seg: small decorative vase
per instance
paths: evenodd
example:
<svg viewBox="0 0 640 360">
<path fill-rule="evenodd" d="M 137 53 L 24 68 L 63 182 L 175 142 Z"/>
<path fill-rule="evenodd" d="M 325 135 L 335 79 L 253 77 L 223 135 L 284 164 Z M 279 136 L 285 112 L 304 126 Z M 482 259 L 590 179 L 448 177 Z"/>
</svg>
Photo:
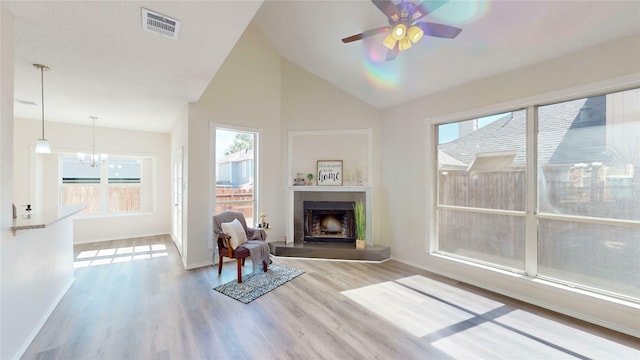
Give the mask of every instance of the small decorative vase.
<svg viewBox="0 0 640 360">
<path fill-rule="evenodd" d="M 366 240 L 358 239 L 356 239 L 356 249 L 366 249 Z"/>
</svg>

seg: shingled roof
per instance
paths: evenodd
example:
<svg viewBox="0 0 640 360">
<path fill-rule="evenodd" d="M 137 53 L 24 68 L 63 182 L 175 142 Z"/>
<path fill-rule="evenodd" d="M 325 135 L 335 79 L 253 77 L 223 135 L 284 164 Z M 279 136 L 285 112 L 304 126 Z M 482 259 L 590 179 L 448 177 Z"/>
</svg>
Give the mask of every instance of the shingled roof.
<svg viewBox="0 0 640 360">
<path fill-rule="evenodd" d="M 600 126 L 604 126 L 606 121 L 605 112 L 606 103 L 605 96 L 599 96 L 586 99 L 582 99 L 539 107 L 538 158 L 542 164 L 551 163 L 560 164 L 599 161 L 603 160 L 605 145 L 604 132 Z M 472 132 L 453 141 L 439 145 L 440 151 L 466 164 L 471 164 L 477 154 L 495 152 L 514 151 L 516 155 L 511 166 L 524 167 L 526 163 L 526 110 L 520 110 L 508 114 Z"/>
</svg>

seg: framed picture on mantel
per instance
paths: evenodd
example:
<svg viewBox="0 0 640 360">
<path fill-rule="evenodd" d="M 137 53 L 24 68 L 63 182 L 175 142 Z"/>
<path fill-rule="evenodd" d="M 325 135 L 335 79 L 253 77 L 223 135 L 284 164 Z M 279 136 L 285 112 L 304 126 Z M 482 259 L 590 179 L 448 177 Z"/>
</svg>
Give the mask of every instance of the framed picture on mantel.
<svg viewBox="0 0 640 360">
<path fill-rule="evenodd" d="M 343 160 L 317 160 L 317 186 L 342 186 L 343 182 L 343 175 L 342 171 L 343 165 Z"/>
</svg>

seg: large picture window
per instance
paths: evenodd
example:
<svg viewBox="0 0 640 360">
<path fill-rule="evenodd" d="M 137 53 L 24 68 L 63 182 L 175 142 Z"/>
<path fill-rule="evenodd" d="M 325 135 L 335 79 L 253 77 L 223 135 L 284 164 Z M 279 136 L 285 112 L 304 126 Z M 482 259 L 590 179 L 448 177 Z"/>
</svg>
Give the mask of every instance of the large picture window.
<svg viewBox="0 0 640 360">
<path fill-rule="evenodd" d="M 153 207 L 152 194 L 153 189 L 152 172 L 152 159 L 143 157 L 110 157 L 108 161 L 93 167 L 87 162 L 81 162 L 74 156 L 61 156 L 61 205 L 84 205 L 88 207 L 80 214 L 90 215 L 136 213 L 152 211 Z"/>
<path fill-rule="evenodd" d="M 640 90 L 636 89 L 541 106 L 533 106 L 515 112 L 436 126 L 438 133 L 437 157 L 438 163 L 438 201 L 436 206 L 438 233 L 437 251 L 442 254 L 498 267 L 507 267 L 537 277 L 611 295 L 640 301 L 640 182 Z M 527 154 L 535 154 L 533 164 L 527 164 Z M 538 174 L 534 184 L 527 184 L 527 179 L 535 179 Z"/>
<path fill-rule="evenodd" d="M 473 259 L 524 272 L 526 189 L 526 111 L 522 110 L 448 124 L 439 128 L 438 163 L 438 198 L 439 250 L 454 256 Z M 496 136 L 501 131 L 511 136 Z"/>
<path fill-rule="evenodd" d="M 538 194 L 539 209 L 538 228 L 538 275 L 573 284 L 579 284 L 640 299 L 640 89 L 586 98 L 538 107 L 538 137 L 537 146 L 539 154 L 537 164 L 540 187 Z"/>
</svg>

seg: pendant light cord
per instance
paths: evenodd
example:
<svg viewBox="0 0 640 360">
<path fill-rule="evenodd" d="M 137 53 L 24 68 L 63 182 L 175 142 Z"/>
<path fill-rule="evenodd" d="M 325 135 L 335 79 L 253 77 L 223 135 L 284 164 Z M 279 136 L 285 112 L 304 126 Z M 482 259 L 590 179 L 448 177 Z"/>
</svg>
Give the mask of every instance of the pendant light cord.
<svg viewBox="0 0 640 360">
<path fill-rule="evenodd" d="M 42 121 L 42 137 L 43 141 L 45 139 L 45 135 L 44 114 L 45 113 L 44 106 L 45 108 L 44 99 L 44 84 L 43 80 L 44 66 L 42 66 L 41 68 L 40 66 L 41 74 L 41 97 Z"/>
<path fill-rule="evenodd" d="M 46 140 L 45 137 L 45 129 L 44 120 L 45 122 L 44 115 L 45 111 L 44 96 L 44 74 L 43 76 L 44 71 L 48 71 L 49 67 L 46 66 L 41 64 L 33 64 L 33 66 L 41 70 L 41 100 L 42 122 L 42 136 L 41 140 Z"/>
<path fill-rule="evenodd" d="M 92 151 L 91 162 L 90 166 L 95 168 L 98 164 L 98 160 L 96 156 L 95 147 L 95 120 L 98 118 L 94 116 L 91 116 L 92 122 Z"/>
</svg>

